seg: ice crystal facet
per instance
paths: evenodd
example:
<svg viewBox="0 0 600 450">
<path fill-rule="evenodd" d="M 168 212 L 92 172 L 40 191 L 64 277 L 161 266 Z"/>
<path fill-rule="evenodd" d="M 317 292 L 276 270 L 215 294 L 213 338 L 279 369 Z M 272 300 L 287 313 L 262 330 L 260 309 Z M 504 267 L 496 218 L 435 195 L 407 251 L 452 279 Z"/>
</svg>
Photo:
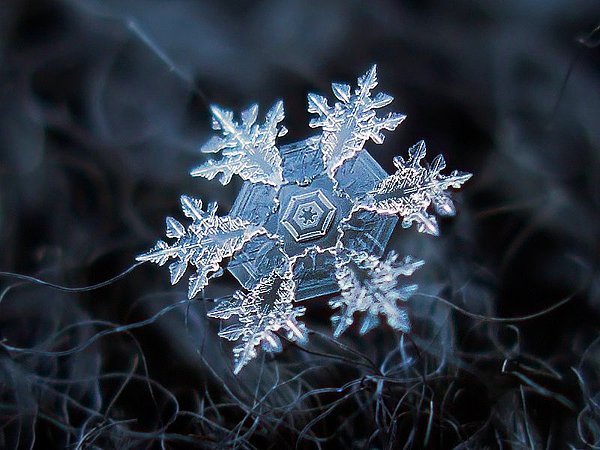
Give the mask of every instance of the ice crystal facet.
<svg viewBox="0 0 600 450">
<path fill-rule="evenodd" d="M 246 364 L 256 356 L 258 344 L 267 352 L 280 352 L 282 348 L 281 342 L 276 332 L 283 331 L 289 340 L 301 342 L 305 342 L 307 338 L 307 332 L 304 324 L 298 321 L 298 317 L 304 315 L 305 308 L 294 305 L 295 282 L 293 281 L 291 267 L 285 273 L 281 274 L 276 270 L 263 279 L 248 293 L 237 291 L 231 300 L 223 300 L 212 310 L 208 313 L 209 317 L 225 320 L 230 319 L 233 315 L 238 317 L 237 323 L 228 326 L 219 332 L 219 336 L 231 341 L 242 341 L 233 349 L 234 357 L 234 373 L 238 373 Z"/>
<path fill-rule="evenodd" d="M 216 130 L 221 130 L 223 136 L 214 136 L 200 149 L 204 153 L 211 153 L 222 152 L 223 159 L 217 161 L 211 160 L 205 164 L 192 170 L 190 175 L 204 177 L 210 180 L 219 174 L 219 181 L 224 185 L 229 183 L 234 173 L 245 180 L 277 186 L 283 182 L 282 173 L 282 161 L 276 143 L 277 138 L 286 134 L 288 129 L 278 125 L 284 118 L 283 102 L 279 101 L 267 113 L 264 125 L 260 126 L 256 123 L 258 111 L 258 106 L 254 105 L 241 113 L 241 124 L 233 119 L 233 112 L 222 109 L 216 106 L 212 106 L 213 122 L 212 127 Z"/>
<path fill-rule="evenodd" d="M 439 229 L 436 218 L 426 211 L 432 203 L 436 213 L 445 216 L 455 216 L 455 207 L 447 190 L 451 187 L 460 188 L 473 174 L 454 170 L 450 175 L 444 175 L 440 173 L 446 166 L 443 155 L 438 155 L 431 164 L 424 167 L 420 163 L 426 155 L 425 141 L 421 141 L 409 149 L 409 157 L 406 161 L 402 157 L 396 156 L 393 161 L 397 171 L 380 182 L 375 189 L 368 193 L 361 203 L 361 207 L 382 214 L 397 214 L 403 218 L 402 227 L 409 228 L 413 222 L 417 222 L 419 231 L 439 236 Z"/>
<path fill-rule="evenodd" d="M 388 175 L 363 147 L 368 140 L 381 144 L 384 139 L 383 130 L 393 131 L 406 116 L 394 112 L 378 118 L 376 110 L 391 104 L 392 97 L 382 92 L 371 98 L 371 92 L 377 85 L 376 66 L 360 77 L 354 91 L 348 84 L 334 83 L 332 87 L 337 102 L 331 107 L 324 96 L 308 94 L 308 112 L 318 114 L 310 123 L 311 128 L 321 128 L 321 135 L 278 147 L 276 140 L 287 132 L 280 124 L 284 117 L 283 102 L 277 102 L 267 114 L 263 125 L 256 124 L 258 109 L 255 105 L 241 113 L 241 122 L 235 121 L 233 112 L 212 107 L 213 128 L 223 133 L 212 138 L 200 149 L 205 153 L 222 153 L 222 160 L 212 160 L 193 170 L 190 174 L 229 183 L 234 173 L 246 180 L 228 216 L 216 217 L 214 205 L 204 212 L 200 201 L 182 196 L 183 212 L 194 221 L 187 229 L 173 218 L 167 218 L 167 236 L 177 240 L 171 245 L 161 241 L 150 251 L 137 259 L 161 264 L 176 257 L 170 267 L 172 284 L 178 282 L 190 263 L 198 270 L 190 278 L 189 298 L 194 297 L 212 278 L 220 274 L 220 266 L 225 259 L 232 258 L 227 268 L 245 288 L 217 305 L 208 315 L 226 321 L 237 318 L 218 333 L 222 338 L 240 343 L 234 348 L 235 374 L 256 357 L 259 343 L 266 352 L 281 351 L 281 343 L 276 333 L 285 333 L 290 340 L 305 341 L 307 334 L 305 326 L 297 320 L 306 310 L 296 302 L 339 292 L 328 304 L 337 311 L 333 317 L 334 334 L 337 338 L 353 323 L 355 314 L 364 314 L 359 333 L 364 334 L 380 323 L 380 317 L 385 316 L 389 325 L 400 332 L 410 332 L 410 322 L 404 303 L 416 289 L 416 285 L 402 282 L 424 263 L 408 256 L 400 261 L 393 251 L 380 259 L 400 215 L 405 228 L 417 221 L 419 231 L 438 234 L 436 219 L 426 211 L 432 203 L 437 214 L 452 215 L 456 212 L 447 190 L 460 187 L 472 175 L 456 171 L 444 176 L 445 161 L 440 155 L 429 165 L 421 166 L 426 146 L 421 142 L 409 149 L 409 159 L 395 158 L 396 173 Z"/>
<path fill-rule="evenodd" d="M 231 215 L 262 226 L 281 238 L 284 251 L 288 258 L 298 258 L 294 266 L 296 274 L 296 299 L 301 301 L 335 292 L 339 289 L 333 274 L 335 270 L 335 257 L 333 253 L 337 244 L 341 222 L 351 214 L 355 200 L 371 190 L 388 175 L 366 151 L 361 152 L 350 162 L 342 167 L 336 174 L 338 189 L 324 172 L 318 142 L 315 138 L 281 146 L 285 184 L 278 189 L 262 184 L 245 182 L 231 210 Z M 280 253 L 269 240 L 253 240 L 233 257 L 227 269 L 249 290 L 278 263 L 272 259 L 280 259 Z M 354 215 L 353 228 L 345 233 L 345 245 L 356 250 L 362 250 L 380 256 L 398 220 L 395 216 L 367 213 Z M 318 213 L 313 223 L 303 223 L 302 209 Z M 327 251 L 311 255 L 311 249 L 318 249 Z"/>
<path fill-rule="evenodd" d="M 410 321 L 405 307 L 397 302 L 406 302 L 417 289 L 415 284 L 406 285 L 400 284 L 400 276 L 409 276 L 425 262 L 407 256 L 399 263 L 397 253 L 390 251 L 384 261 L 365 252 L 342 251 L 338 257 L 338 265 L 336 271 L 336 276 L 340 289 L 340 296 L 328 301 L 331 308 L 340 310 L 331 318 L 335 326 L 334 336 L 339 337 L 354 321 L 354 315 L 357 311 L 366 313 L 363 317 L 359 333 L 363 335 L 380 324 L 379 316 L 384 314 L 389 325 L 396 330 L 407 333 L 410 331 Z"/>
<path fill-rule="evenodd" d="M 371 99 L 371 90 L 377 86 L 376 66 L 374 64 L 365 74 L 358 79 L 358 87 L 353 93 L 350 84 L 332 83 L 333 92 L 338 101 L 333 106 L 329 106 L 326 98 L 320 95 L 312 93 L 308 95 L 308 111 L 319 115 L 310 121 L 309 126 L 315 128 L 322 127 L 321 146 L 322 158 L 328 175 L 333 179 L 338 168 L 346 161 L 354 157 L 369 139 L 378 144 L 384 143 L 384 136 L 381 130 L 393 131 L 405 119 L 405 115 L 397 113 L 389 113 L 384 117 L 377 117 L 375 110 L 386 106 L 393 102 L 393 97 L 384 93 L 379 93 Z"/>
<path fill-rule="evenodd" d="M 253 238 L 267 232 L 262 227 L 254 225 L 239 218 L 228 216 L 220 217 L 216 215 L 217 203 L 209 203 L 206 212 L 202 210 L 202 201 L 186 196 L 181 196 L 181 202 L 183 213 L 193 221 L 187 229 L 178 221 L 170 216 L 166 218 L 166 237 L 176 239 L 175 243 L 170 245 L 161 240 L 148 252 L 137 257 L 137 261 L 150 261 L 162 266 L 170 259 L 174 258 L 178 260 L 170 264 L 171 283 L 175 284 L 183 277 L 189 263 L 197 268 L 196 272 L 189 277 L 188 297 L 193 299 L 208 283 L 210 278 L 216 276 L 220 273 L 220 265 L 223 259 L 230 257 Z"/>
</svg>

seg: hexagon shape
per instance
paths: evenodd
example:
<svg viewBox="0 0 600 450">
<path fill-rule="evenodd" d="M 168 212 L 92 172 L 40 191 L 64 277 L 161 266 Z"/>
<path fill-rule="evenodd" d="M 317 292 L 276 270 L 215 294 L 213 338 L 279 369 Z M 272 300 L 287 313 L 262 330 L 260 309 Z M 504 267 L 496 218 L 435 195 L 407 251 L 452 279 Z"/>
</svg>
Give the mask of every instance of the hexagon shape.
<svg viewBox="0 0 600 450">
<path fill-rule="evenodd" d="M 231 210 L 230 214 L 264 227 L 272 234 L 278 235 L 283 240 L 283 249 L 278 248 L 272 241 L 265 237 L 254 239 L 235 255 L 227 268 L 246 289 L 250 289 L 288 256 L 307 255 L 298 259 L 295 266 L 295 279 L 297 284 L 296 299 L 300 301 L 333 293 L 339 290 L 335 275 L 335 257 L 329 252 L 315 252 L 316 247 L 322 250 L 333 249 L 336 245 L 342 220 L 349 215 L 353 205 L 352 200 L 373 189 L 387 174 L 365 149 L 339 168 L 336 174 L 337 189 L 324 171 L 319 148 L 319 139 L 315 137 L 279 147 L 283 162 L 284 184 L 277 190 L 270 186 L 245 182 Z M 382 254 L 398 219 L 394 216 L 385 216 L 366 211 L 354 214 L 349 228 L 344 231 L 343 242 L 347 248 L 357 251 L 366 251 L 377 256 Z M 307 208 L 306 214 L 302 208 Z"/>
<path fill-rule="evenodd" d="M 307 203 L 305 199 L 301 205 L 296 204 L 295 214 L 283 218 L 282 222 L 288 222 L 290 218 L 294 224 L 295 224 L 302 230 L 312 227 L 320 220 L 324 212 L 317 202 L 313 201 Z M 296 202 L 300 202 L 302 196 L 296 196 L 291 199 Z M 314 193 L 308 193 L 310 194 L 303 194 L 304 198 L 307 195 L 310 197 L 314 197 Z M 292 204 L 288 205 L 288 210 L 291 209 Z M 315 191 L 320 194 L 320 191 Z"/>
<path fill-rule="evenodd" d="M 319 188 L 313 191 L 301 194 L 291 196 L 283 215 L 281 222 L 292 237 L 298 242 L 303 242 L 315 239 L 326 235 L 331 225 L 336 212 L 336 208 Z"/>
</svg>

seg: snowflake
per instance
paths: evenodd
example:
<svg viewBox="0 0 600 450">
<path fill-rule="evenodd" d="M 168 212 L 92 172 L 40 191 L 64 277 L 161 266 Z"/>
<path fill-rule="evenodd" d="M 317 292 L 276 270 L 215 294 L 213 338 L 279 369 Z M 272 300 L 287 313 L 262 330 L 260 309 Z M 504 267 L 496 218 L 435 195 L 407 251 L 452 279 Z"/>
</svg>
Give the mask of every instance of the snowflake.
<svg viewBox="0 0 600 450">
<path fill-rule="evenodd" d="M 372 66 L 358 81 L 355 91 L 347 84 L 331 84 L 337 101 L 332 107 L 324 97 L 314 94 L 308 95 L 308 111 L 319 115 L 310 122 L 312 128 L 321 128 L 321 134 L 301 141 L 279 146 L 276 140 L 288 131 L 280 124 L 284 118 L 283 103 L 279 101 L 267 112 L 263 126 L 257 124 L 258 106 L 253 106 L 241 113 L 241 122 L 235 121 L 233 112 L 212 107 L 213 127 L 223 135 L 212 137 L 200 150 L 205 153 L 222 153 L 222 159 L 208 162 L 192 171 L 192 175 L 212 179 L 218 176 L 222 184 L 228 184 L 235 173 L 246 181 L 229 214 L 223 217 L 215 216 L 216 205 L 211 204 L 204 213 L 201 201 L 182 196 L 184 214 L 194 221 L 187 229 L 173 218 L 167 218 L 167 236 L 177 240 L 172 246 L 162 241 L 137 259 L 162 264 L 172 258 L 178 259 L 170 265 L 172 283 L 179 281 L 190 263 L 198 270 L 191 276 L 188 296 L 191 300 L 215 277 L 221 274 L 224 263 L 245 289 L 220 302 L 208 315 L 226 321 L 238 318 L 219 332 L 221 338 L 241 342 L 233 349 L 236 374 L 256 356 L 258 346 L 269 352 L 281 351 L 282 346 L 278 334 L 283 332 L 291 341 L 306 342 L 307 328 L 298 320 L 306 311 L 297 302 L 337 293 L 328 303 L 336 312 L 333 317 L 335 337 L 339 337 L 354 321 L 354 314 L 364 314 L 359 333 L 363 334 L 379 325 L 381 315 L 393 329 L 407 333 L 411 329 L 405 303 L 416 290 L 416 285 L 401 283 L 400 278 L 409 276 L 424 263 L 408 256 L 399 261 L 393 250 L 383 257 L 385 247 L 400 216 L 406 229 L 416 221 L 418 231 L 438 235 L 437 220 L 426 211 L 432 205 L 439 215 L 453 215 L 455 210 L 447 189 L 460 187 L 472 175 L 456 171 L 444 176 L 445 161 L 440 155 L 429 165 L 421 166 L 426 151 L 423 141 L 410 148 L 408 160 L 393 158 L 397 172 L 389 176 L 363 147 L 369 139 L 380 145 L 384 139 L 383 130 L 393 131 L 406 117 L 394 112 L 378 118 L 376 110 L 391 104 L 392 97 L 382 92 L 371 98 L 371 92 L 377 85 L 376 67 Z"/>
</svg>

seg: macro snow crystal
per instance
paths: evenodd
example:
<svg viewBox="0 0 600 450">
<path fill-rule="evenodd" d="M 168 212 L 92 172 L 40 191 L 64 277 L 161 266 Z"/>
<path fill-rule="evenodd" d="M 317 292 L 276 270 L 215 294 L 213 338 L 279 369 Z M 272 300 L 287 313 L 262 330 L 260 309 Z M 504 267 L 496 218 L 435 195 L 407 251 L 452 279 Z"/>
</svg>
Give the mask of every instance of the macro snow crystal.
<svg viewBox="0 0 600 450">
<path fill-rule="evenodd" d="M 362 314 L 360 333 L 364 334 L 380 324 L 383 315 L 391 327 L 401 332 L 410 332 L 410 321 L 405 303 L 416 290 L 416 284 L 403 282 L 424 263 L 409 256 L 399 260 L 395 252 L 383 253 L 399 216 L 405 229 L 416 221 L 418 231 L 438 235 L 437 219 L 427 211 L 430 206 L 440 215 L 454 215 L 456 211 L 447 189 L 460 187 L 472 174 L 457 171 L 441 175 L 446 163 L 440 154 L 430 165 L 423 163 L 426 145 L 421 141 L 410 149 L 408 159 L 394 157 L 395 173 L 389 176 L 364 148 L 368 140 L 380 145 L 384 140 L 383 131 L 394 131 L 406 116 L 392 112 L 379 117 L 375 111 L 390 104 L 394 98 L 384 93 L 370 94 L 378 84 L 376 67 L 372 66 L 358 81 L 355 89 L 346 84 L 335 83 L 331 86 L 337 102 L 330 106 L 325 96 L 308 94 L 308 112 L 316 114 L 309 127 L 321 129 L 321 134 L 298 142 L 280 145 L 277 140 L 288 131 L 280 124 L 284 118 L 283 102 L 279 101 L 268 111 L 262 125 L 257 124 L 258 107 L 254 105 L 241 113 L 239 122 L 235 120 L 233 112 L 212 106 L 213 126 L 221 135 L 212 137 L 200 150 L 204 153 L 221 153 L 221 160 L 211 160 L 193 170 L 190 174 L 227 184 L 236 174 L 246 181 L 229 214 L 222 217 L 216 216 L 216 204 L 209 205 L 206 212 L 202 211 L 202 201 L 182 196 L 183 213 L 193 221 L 187 228 L 173 218 L 167 218 L 167 237 L 177 239 L 172 246 L 160 240 L 153 249 L 137 258 L 162 265 L 169 259 L 177 259 L 170 265 L 171 283 L 178 283 L 190 263 L 197 271 L 190 276 L 189 299 L 194 298 L 212 278 L 221 275 L 223 263 L 244 287 L 229 298 L 221 300 L 208 316 L 225 321 L 236 320 L 219 331 L 219 337 L 240 343 L 233 349 L 236 374 L 257 355 L 258 346 L 271 353 L 283 349 L 277 333 L 283 333 L 290 340 L 302 343 L 307 340 L 307 329 L 299 319 L 307 309 L 298 302 L 337 293 L 328 303 L 336 311 L 332 317 L 335 337 L 339 337 L 354 321 L 354 314 Z"/>
</svg>

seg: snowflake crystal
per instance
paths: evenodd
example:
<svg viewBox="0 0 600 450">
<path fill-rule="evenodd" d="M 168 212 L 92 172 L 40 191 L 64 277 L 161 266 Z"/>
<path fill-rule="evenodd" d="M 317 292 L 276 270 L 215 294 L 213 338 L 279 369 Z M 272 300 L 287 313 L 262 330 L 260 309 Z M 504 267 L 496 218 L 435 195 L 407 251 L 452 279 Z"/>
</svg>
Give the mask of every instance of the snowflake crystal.
<svg viewBox="0 0 600 450">
<path fill-rule="evenodd" d="M 354 314 L 364 314 L 359 333 L 364 334 L 379 325 L 381 315 L 393 329 L 407 333 L 411 330 L 405 303 L 416 290 L 416 285 L 401 283 L 424 263 L 409 256 L 400 260 L 393 250 L 382 258 L 387 243 L 400 215 L 404 229 L 417 222 L 417 231 L 437 235 L 439 231 L 436 219 L 426 211 L 432 205 L 439 215 L 455 215 L 455 209 L 447 189 L 460 187 L 472 174 L 454 171 L 449 175 L 441 175 L 446 163 L 440 154 L 430 165 L 421 166 L 426 150 L 422 141 L 409 149 L 409 159 L 393 158 L 397 172 L 389 176 L 363 147 L 369 139 L 380 145 L 384 141 L 383 130 L 393 131 L 406 117 L 394 112 L 378 118 L 376 110 L 391 104 L 392 97 L 382 92 L 371 98 L 371 92 L 377 85 L 376 66 L 359 78 L 355 91 L 347 84 L 334 83 L 331 88 L 338 101 L 332 106 L 320 95 L 308 94 L 308 111 L 318 115 L 310 121 L 310 128 L 321 128 L 321 134 L 304 140 L 279 146 L 276 140 L 288 131 L 280 124 L 284 118 L 283 102 L 279 101 L 267 112 L 263 125 L 256 124 L 259 108 L 255 105 L 241 113 L 240 122 L 234 120 L 234 113 L 212 106 L 213 129 L 221 131 L 222 136 L 214 136 L 200 149 L 204 153 L 222 153 L 220 161 L 211 160 L 193 170 L 190 174 L 229 183 L 235 173 L 246 180 L 229 214 L 223 217 L 216 216 L 216 204 L 210 204 L 204 213 L 201 201 L 182 195 L 183 212 L 193 221 L 187 229 L 175 219 L 167 217 L 167 237 L 177 239 L 172 246 L 160 240 L 154 248 L 137 258 L 141 261 L 149 261 L 162 265 L 169 259 L 178 259 L 170 265 L 171 283 L 178 283 L 190 263 L 198 270 L 190 276 L 189 299 L 193 298 L 206 287 L 210 279 L 220 275 L 224 263 L 245 289 L 220 302 L 207 315 L 224 321 L 235 320 L 220 331 L 219 337 L 240 343 L 233 349 L 236 374 L 256 356 L 259 344 L 266 352 L 279 352 L 283 346 L 277 334 L 284 333 L 288 339 L 302 343 L 307 339 L 307 328 L 298 320 L 306 311 L 298 302 L 335 293 L 329 304 L 336 312 L 332 319 L 335 337 L 339 337 L 354 321 Z"/>
</svg>

